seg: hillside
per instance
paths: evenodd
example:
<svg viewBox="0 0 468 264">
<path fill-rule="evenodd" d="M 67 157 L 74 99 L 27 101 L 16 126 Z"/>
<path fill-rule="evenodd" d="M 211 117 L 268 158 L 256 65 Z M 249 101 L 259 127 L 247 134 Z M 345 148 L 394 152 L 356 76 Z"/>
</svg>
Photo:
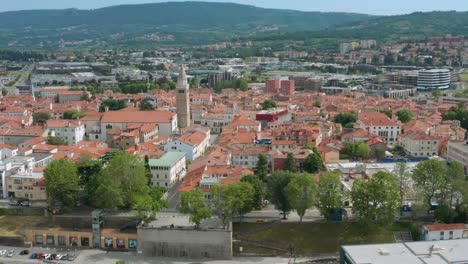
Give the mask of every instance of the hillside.
<svg viewBox="0 0 468 264">
<path fill-rule="evenodd" d="M 381 17 L 364 21 L 355 22 L 344 25 L 339 25 L 335 27 L 317 31 L 308 31 L 283 34 L 279 39 L 286 40 L 296 40 L 325 39 L 374 39 L 382 41 L 391 40 L 419 40 L 424 39 L 429 36 L 442 36 L 447 34 L 468 36 L 468 12 L 454 12 L 456 11 L 442 12 L 437 11 L 433 12 L 420 12 L 404 15 Z M 266 34 L 262 37 L 258 37 L 257 40 L 278 40 L 278 36 L 269 36 Z"/>
<path fill-rule="evenodd" d="M 115 44 L 130 44 L 140 42 L 164 42 L 180 44 L 197 44 L 230 39 L 259 32 L 272 31 L 288 32 L 310 30 L 319 30 L 342 24 L 366 20 L 373 17 L 368 15 L 347 13 L 304 12 L 287 10 L 267 9 L 252 6 L 228 3 L 188 2 L 169 2 L 165 3 L 115 6 L 92 10 L 67 9 L 63 10 L 35 10 L 8 12 L 0 13 L 0 45 L 4 46 L 10 43 L 18 46 L 39 44 L 43 47 L 54 46 L 60 41 L 59 45 L 67 45 L 66 42 L 83 41 L 88 43 L 111 42 Z M 19 40 L 15 44 L 12 40 Z"/>
</svg>

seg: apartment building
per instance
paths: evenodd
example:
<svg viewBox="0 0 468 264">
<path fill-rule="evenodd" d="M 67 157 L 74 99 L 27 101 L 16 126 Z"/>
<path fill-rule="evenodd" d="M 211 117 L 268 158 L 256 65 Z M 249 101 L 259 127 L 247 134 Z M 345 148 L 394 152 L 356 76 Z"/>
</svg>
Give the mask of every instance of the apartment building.
<svg viewBox="0 0 468 264">
<path fill-rule="evenodd" d="M 448 147 L 447 158 L 450 162 L 456 161 L 463 165 L 465 169 L 465 173 L 468 173 L 468 142 L 458 142 L 452 141 L 448 143 Z"/>
<path fill-rule="evenodd" d="M 406 153 L 412 156 L 417 157 L 429 157 L 433 156 L 438 155 L 440 142 L 439 137 L 432 136 L 422 133 L 411 133 L 400 136 L 400 141 Z"/>
<path fill-rule="evenodd" d="M 354 127 L 357 128 L 365 129 L 377 135 L 385 141 L 387 145 L 393 146 L 398 143 L 401 132 L 401 126 L 399 122 L 392 120 L 386 116 L 384 113 L 374 112 L 364 113 L 359 113 L 359 120 L 355 123 Z"/>
<path fill-rule="evenodd" d="M 85 129 L 84 125 L 81 121 L 61 120 L 48 120 L 47 125 L 49 132 L 54 135 L 63 139 L 69 145 L 75 145 L 80 141 L 84 140 L 85 133 Z"/>
<path fill-rule="evenodd" d="M 185 153 L 181 152 L 168 152 L 158 159 L 150 159 L 148 161 L 152 177 L 151 182 L 151 186 L 156 186 L 171 187 L 175 183 L 183 179 L 187 173 L 186 168 L 186 162 Z"/>
</svg>

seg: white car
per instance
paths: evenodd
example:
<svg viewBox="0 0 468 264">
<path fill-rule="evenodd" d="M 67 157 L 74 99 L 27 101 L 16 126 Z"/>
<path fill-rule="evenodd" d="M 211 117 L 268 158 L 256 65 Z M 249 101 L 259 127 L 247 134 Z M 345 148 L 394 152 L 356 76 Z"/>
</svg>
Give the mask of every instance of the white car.
<svg viewBox="0 0 468 264">
<path fill-rule="evenodd" d="M 8 251 L 7 257 L 13 257 L 15 255 L 15 251 L 13 250 L 9 250 L 11 251 Z"/>
<path fill-rule="evenodd" d="M 0 256 L 2 256 L 6 254 L 7 252 L 7 250 L 0 250 Z"/>
<path fill-rule="evenodd" d="M 50 260 L 51 258 L 51 254 L 44 254 L 43 258 L 46 260 Z"/>
</svg>

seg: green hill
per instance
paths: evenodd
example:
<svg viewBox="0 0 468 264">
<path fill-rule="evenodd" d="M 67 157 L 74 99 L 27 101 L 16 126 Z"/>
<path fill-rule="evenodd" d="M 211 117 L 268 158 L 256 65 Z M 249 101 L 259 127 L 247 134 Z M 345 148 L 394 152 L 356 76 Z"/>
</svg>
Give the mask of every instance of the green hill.
<svg viewBox="0 0 468 264">
<path fill-rule="evenodd" d="M 228 3 L 188 2 L 170 2 L 163 3 L 115 6 L 92 10 L 67 9 L 63 10 L 31 10 L 0 13 L 0 45 L 6 45 L 14 40 L 18 40 L 17 45 L 30 45 L 39 44 L 43 46 L 54 46 L 54 42 L 60 41 L 64 42 L 85 40 L 94 42 L 103 41 L 115 44 L 133 43 L 142 41 L 165 42 L 181 44 L 195 44 L 226 40 L 267 31 L 274 31 L 287 32 L 323 29 L 343 24 L 370 19 L 372 16 L 362 14 L 309 12 L 260 8 L 252 6 Z"/>
<path fill-rule="evenodd" d="M 364 21 L 355 22 L 330 28 L 324 30 L 289 33 L 282 35 L 280 39 L 285 40 L 331 39 L 374 39 L 383 41 L 390 40 L 419 40 L 427 38 L 429 36 L 444 36 L 448 34 L 468 36 L 468 12 L 461 12 L 449 11 L 447 12 L 436 11 L 432 12 L 418 12 L 406 15 L 380 17 Z M 258 40 L 265 40 L 278 39 L 278 36 L 272 36 L 265 35 L 256 39 Z"/>
</svg>

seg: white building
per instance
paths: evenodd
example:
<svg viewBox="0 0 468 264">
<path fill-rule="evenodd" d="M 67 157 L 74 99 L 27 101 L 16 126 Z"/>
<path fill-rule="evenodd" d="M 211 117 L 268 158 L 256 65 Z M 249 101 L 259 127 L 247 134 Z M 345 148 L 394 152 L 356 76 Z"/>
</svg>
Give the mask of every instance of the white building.
<svg viewBox="0 0 468 264">
<path fill-rule="evenodd" d="M 365 129 L 377 135 L 385 141 L 389 145 L 394 145 L 398 143 L 400 137 L 401 131 L 401 126 L 399 122 L 392 120 L 387 116 L 383 113 L 373 112 L 368 113 L 362 113 L 359 115 L 359 119 L 355 124 L 354 128 L 360 128 Z"/>
<path fill-rule="evenodd" d="M 462 224 L 434 224 L 432 225 L 423 225 L 421 228 L 421 240 L 429 241 L 459 239 L 468 238 L 468 225 Z"/>
<path fill-rule="evenodd" d="M 0 161 L 0 175 L 1 179 L 0 186 L 0 197 L 4 198 L 8 198 L 7 183 L 7 177 L 15 173 L 24 173 L 31 174 L 34 168 L 34 157 L 14 156 L 16 157 L 11 157 Z"/>
<path fill-rule="evenodd" d="M 4 144 L 0 144 L 0 160 L 3 159 L 16 156 L 18 155 L 18 147 L 11 145 Z"/>
<path fill-rule="evenodd" d="M 429 157 L 438 155 L 440 142 L 438 137 L 428 135 L 421 133 L 412 133 L 410 134 L 402 135 L 400 139 L 402 145 L 406 153 L 412 156 L 417 157 Z"/>
<path fill-rule="evenodd" d="M 47 120 L 47 126 L 50 132 L 56 136 L 61 138 L 66 141 L 68 145 L 74 145 L 79 142 L 84 140 L 85 132 L 85 128 L 81 121 L 61 120 Z"/>
<path fill-rule="evenodd" d="M 450 88 L 450 69 L 431 69 L 429 70 L 422 70 L 418 72 L 418 76 L 417 89 L 420 90 L 430 90 L 439 89 L 441 90 Z"/>
<path fill-rule="evenodd" d="M 152 176 L 151 183 L 152 186 L 156 186 L 171 187 L 175 183 L 181 180 L 185 177 L 186 173 L 186 162 L 185 153 L 179 152 L 168 152 L 158 159 L 149 159 L 149 165 Z"/>
<path fill-rule="evenodd" d="M 451 141 L 453 142 L 449 142 L 448 146 L 447 159 L 451 162 L 455 161 L 460 163 L 460 164 L 464 166 L 465 170 L 465 172 L 468 172 L 468 142 L 455 142 Z"/>
<path fill-rule="evenodd" d="M 192 161 L 203 155 L 206 150 L 210 144 L 210 134 L 203 133 L 198 131 L 191 134 L 184 135 L 177 139 L 169 142 L 164 146 L 164 150 L 170 152 L 181 152 L 185 153 L 187 161 Z"/>
</svg>

